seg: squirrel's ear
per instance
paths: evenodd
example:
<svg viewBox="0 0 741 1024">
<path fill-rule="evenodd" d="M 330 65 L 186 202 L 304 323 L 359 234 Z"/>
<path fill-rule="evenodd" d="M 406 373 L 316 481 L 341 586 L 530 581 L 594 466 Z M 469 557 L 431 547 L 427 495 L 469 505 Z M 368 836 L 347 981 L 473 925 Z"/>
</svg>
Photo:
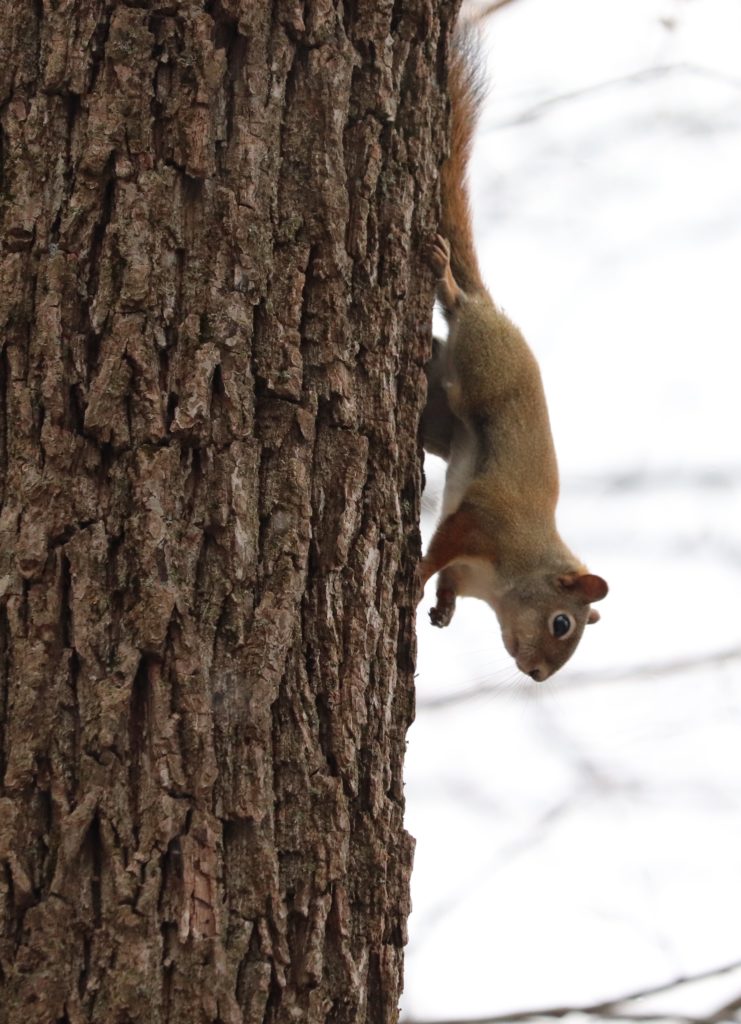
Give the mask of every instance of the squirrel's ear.
<svg viewBox="0 0 741 1024">
<path fill-rule="evenodd" d="M 586 603 L 591 603 L 602 599 L 608 594 L 608 586 L 605 580 L 599 576 L 588 573 L 571 573 L 558 578 L 563 587 L 579 593 Z"/>
<path fill-rule="evenodd" d="M 587 620 L 587 624 L 593 624 L 600 621 L 600 613 L 594 609 L 590 609 L 590 611 Z"/>
</svg>

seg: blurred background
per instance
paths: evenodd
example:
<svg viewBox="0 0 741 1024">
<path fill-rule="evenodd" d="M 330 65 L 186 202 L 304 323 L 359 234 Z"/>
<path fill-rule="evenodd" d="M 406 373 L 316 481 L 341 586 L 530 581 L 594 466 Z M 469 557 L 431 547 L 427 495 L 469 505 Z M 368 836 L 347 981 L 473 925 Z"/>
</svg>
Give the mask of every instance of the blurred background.
<svg viewBox="0 0 741 1024">
<path fill-rule="evenodd" d="M 572 662 L 544 685 L 519 676 L 503 648 L 493 611 L 471 599 L 460 602 L 451 627 L 436 631 L 426 622 L 435 582 L 419 609 L 418 717 L 407 738 L 407 827 L 417 841 L 403 1011 L 407 1022 L 491 1020 L 730 1022 L 741 1018 L 741 1 L 733 0 L 483 0 L 471 10 L 480 16 L 491 87 L 479 130 L 472 168 L 472 196 L 482 269 L 495 299 L 523 330 L 541 363 L 561 471 L 560 531 L 568 544 L 611 585 L 600 623 L 589 628 Z M 445 464 L 426 457 L 425 538 L 435 526 Z"/>
</svg>

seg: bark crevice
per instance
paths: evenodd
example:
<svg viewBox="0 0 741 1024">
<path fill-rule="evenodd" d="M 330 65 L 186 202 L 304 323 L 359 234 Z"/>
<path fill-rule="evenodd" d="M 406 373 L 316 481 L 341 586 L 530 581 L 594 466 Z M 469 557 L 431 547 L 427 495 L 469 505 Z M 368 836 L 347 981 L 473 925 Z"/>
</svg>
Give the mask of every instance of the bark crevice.
<svg viewBox="0 0 741 1024">
<path fill-rule="evenodd" d="M 414 587 L 420 483 L 418 428 L 433 284 L 421 247 L 435 226 L 437 169 L 444 146 L 445 102 L 439 85 L 440 23 L 450 12 L 424 0 L 343 6 L 216 0 L 204 5 L 29 4 L 11 0 L 0 8 L 0 229 L 0 594 L 0 1014 L 3 1024 L 140 1020 L 180 1024 L 396 1021 L 413 844 L 403 829 L 402 753 L 413 712 Z"/>
</svg>

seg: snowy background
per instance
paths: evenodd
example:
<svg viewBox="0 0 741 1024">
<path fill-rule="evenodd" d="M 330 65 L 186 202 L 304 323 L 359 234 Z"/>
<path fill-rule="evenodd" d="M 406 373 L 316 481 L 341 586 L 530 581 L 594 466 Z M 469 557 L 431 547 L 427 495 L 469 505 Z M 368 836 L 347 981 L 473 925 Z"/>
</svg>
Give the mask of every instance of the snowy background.
<svg viewBox="0 0 741 1024">
<path fill-rule="evenodd" d="M 407 1021 L 485 1019 L 543 1008 L 591 1006 L 708 973 L 710 981 L 668 989 L 629 1005 L 567 1016 L 569 1020 L 740 1021 L 741 968 L 713 975 L 741 959 L 741 0 L 513 0 L 483 21 L 492 88 L 481 122 L 472 170 L 472 195 L 482 269 L 495 298 L 523 330 L 541 363 L 561 469 L 560 529 L 566 541 L 612 588 L 570 664 L 545 685 L 519 677 L 502 647 L 494 614 L 479 601 L 463 601 L 450 628 L 434 631 L 426 622 L 435 584 L 420 607 L 417 721 L 408 735 L 406 825 L 417 841 L 403 1009 Z M 433 527 L 445 466 L 427 457 L 426 533 Z"/>
</svg>

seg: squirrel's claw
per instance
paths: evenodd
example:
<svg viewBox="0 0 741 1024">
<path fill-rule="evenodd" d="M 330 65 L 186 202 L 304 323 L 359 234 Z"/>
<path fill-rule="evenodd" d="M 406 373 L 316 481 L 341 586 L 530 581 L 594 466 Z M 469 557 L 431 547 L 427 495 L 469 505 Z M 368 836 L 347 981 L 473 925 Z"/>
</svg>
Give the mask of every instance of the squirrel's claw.
<svg viewBox="0 0 741 1024">
<path fill-rule="evenodd" d="M 427 259 L 437 278 L 437 296 L 447 314 L 451 315 L 461 302 L 463 295 L 453 276 L 450 263 L 451 255 L 450 243 L 438 233 L 427 248 Z"/>
<path fill-rule="evenodd" d="M 429 615 L 432 625 L 440 628 L 444 628 L 450 624 L 455 610 L 456 600 L 456 594 L 455 590 L 447 588 L 437 590 L 437 602 L 435 606 L 429 610 Z"/>
<path fill-rule="evenodd" d="M 427 247 L 427 258 L 438 279 L 444 279 L 448 270 L 450 262 L 450 243 L 438 233 L 433 240 Z"/>
</svg>

